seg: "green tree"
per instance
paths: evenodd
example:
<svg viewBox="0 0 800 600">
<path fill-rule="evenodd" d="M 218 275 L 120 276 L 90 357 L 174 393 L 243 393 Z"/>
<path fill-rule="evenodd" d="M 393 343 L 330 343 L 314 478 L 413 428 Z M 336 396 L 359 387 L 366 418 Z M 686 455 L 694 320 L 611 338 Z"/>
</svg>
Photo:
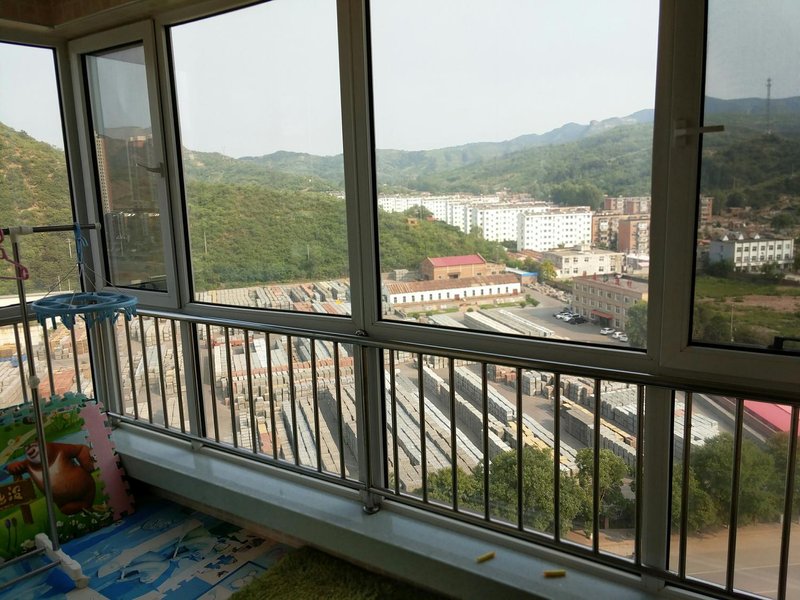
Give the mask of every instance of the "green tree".
<svg viewBox="0 0 800 600">
<path fill-rule="evenodd" d="M 767 451 L 761 449 L 748 439 L 743 439 L 740 472 L 739 512 L 738 517 L 740 523 L 749 523 L 761 521 L 770 521 L 778 517 L 782 510 L 782 494 L 775 493 L 780 480 L 777 476 L 773 458 Z M 691 466 L 696 474 L 699 483 L 712 499 L 718 522 L 727 522 L 730 513 L 734 442 L 732 434 L 724 433 L 707 441 L 701 448 L 693 449 Z"/>
<path fill-rule="evenodd" d="M 539 263 L 538 268 L 538 280 L 543 283 L 552 282 L 556 277 L 556 270 L 552 262 L 546 260 Z"/>
<path fill-rule="evenodd" d="M 628 309 L 626 328 L 630 343 L 633 347 L 645 348 L 647 339 L 647 307 L 648 305 L 646 301 L 637 302 Z"/>
<path fill-rule="evenodd" d="M 687 525 L 690 532 L 700 532 L 719 523 L 719 518 L 711 497 L 699 483 L 694 471 L 690 466 L 689 471 L 687 505 Z M 678 463 L 673 466 L 672 487 L 672 527 L 679 527 L 681 520 L 682 480 L 682 465 Z"/>
<path fill-rule="evenodd" d="M 734 272 L 734 265 L 732 261 L 726 260 L 717 261 L 708 263 L 705 270 L 708 275 L 716 277 L 727 278 Z"/>
<path fill-rule="evenodd" d="M 620 458 L 607 449 L 601 449 L 599 457 L 599 470 L 598 474 L 599 488 L 599 517 L 605 521 L 605 527 L 609 527 L 609 520 L 620 516 L 628 512 L 628 502 L 622 494 L 623 479 L 629 475 L 628 465 Z M 578 470 L 577 480 L 587 494 L 588 498 L 592 498 L 593 492 L 594 468 L 594 451 L 590 448 L 583 448 L 576 453 L 576 463 Z"/>
</svg>

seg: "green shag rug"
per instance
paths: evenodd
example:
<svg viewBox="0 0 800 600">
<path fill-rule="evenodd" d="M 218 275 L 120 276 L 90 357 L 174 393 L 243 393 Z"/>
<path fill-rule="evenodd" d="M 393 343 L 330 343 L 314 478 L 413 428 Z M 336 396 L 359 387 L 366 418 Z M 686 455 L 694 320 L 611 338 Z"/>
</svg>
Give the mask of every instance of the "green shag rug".
<svg viewBox="0 0 800 600">
<path fill-rule="evenodd" d="M 321 599 L 364 600 L 446 600 L 445 596 L 439 595 L 396 580 L 373 573 L 325 553 L 309 547 L 290 552 L 258 578 L 231 596 L 230 600 L 317 600 Z"/>
</svg>

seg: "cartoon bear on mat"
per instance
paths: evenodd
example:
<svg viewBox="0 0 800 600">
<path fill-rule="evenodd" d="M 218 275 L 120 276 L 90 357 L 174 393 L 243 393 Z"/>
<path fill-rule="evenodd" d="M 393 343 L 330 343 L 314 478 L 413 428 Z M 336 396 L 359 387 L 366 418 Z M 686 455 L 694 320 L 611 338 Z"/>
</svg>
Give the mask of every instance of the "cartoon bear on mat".
<svg viewBox="0 0 800 600">
<path fill-rule="evenodd" d="M 46 448 L 49 465 L 49 475 L 53 501 L 63 514 L 70 515 L 86 510 L 92 509 L 96 491 L 96 483 L 91 474 L 95 467 L 89 447 L 85 445 L 48 442 Z M 10 475 L 20 476 L 27 472 L 39 490 L 43 490 L 43 482 L 42 463 L 38 444 L 32 443 L 27 446 L 25 459 L 8 464 L 5 468 Z"/>
</svg>

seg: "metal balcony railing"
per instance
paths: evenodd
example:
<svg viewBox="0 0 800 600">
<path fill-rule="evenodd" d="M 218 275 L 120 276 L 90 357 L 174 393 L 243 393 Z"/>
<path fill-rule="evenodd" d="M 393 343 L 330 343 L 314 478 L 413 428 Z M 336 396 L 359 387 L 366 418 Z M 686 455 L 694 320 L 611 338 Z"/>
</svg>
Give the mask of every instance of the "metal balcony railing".
<svg viewBox="0 0 800 600">
<path fill-rule="evenodd" d="M 370 497 L 401 503 L 712 596 L 791 598 L 800 594 L 800 576 L 795 567 L 800 557 L 800 480 L 797 476 L 798 407 L 783 403 L 723 396 L 707 389 L 668 389 L 627 373 L 609 373 L 400 344 L 384 344 L 365 338 L 145 311 L 130 322 L 120 319 L 91 341 L 85 330 L 47 332 L 35 325 L 34 352 L 47 362 L 47 375 L 42 385 L 61 394 L 67 388 L 91 393 L 95 382 L 114 418 L 366 492 Z M 7 405 L 27 400 L 21 363 L 25 359 L 17 324 L 0 327 L 0 401 Z M 652 517 L 653 507 L 665 502 L 672 508 Z M 96 383 L 89 368 L 90 347 L 96 349 L 93 358 Z M 665 452 L 662 463 L 651 457 Z"/>
</svg>

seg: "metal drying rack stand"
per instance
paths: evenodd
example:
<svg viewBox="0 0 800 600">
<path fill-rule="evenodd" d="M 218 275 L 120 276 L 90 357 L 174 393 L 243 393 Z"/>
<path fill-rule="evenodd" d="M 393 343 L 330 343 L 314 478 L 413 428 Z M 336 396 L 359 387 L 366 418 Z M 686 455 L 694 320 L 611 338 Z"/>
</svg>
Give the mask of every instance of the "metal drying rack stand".
<svg viewBox="0 0 800 600">
<path fill-rule="evenodd" d="M 21 269 L 18 237 L 25 235 L 40 233 L 73 232 L 76 224 L 47 226 L 2 228 L 2 233 L 10 237 L 13 257 L 17 270 L 16 280 L 25 344 L 27 351 L 28 377 L 27 382 L 30 390 L 39 454 L 43 465 L 42 472 L 42 486 L 47 511 L 49 535 L 41 533 L 35 536 L 36 548 L 0 565 L 1 569 L 42 554 L 46 555 L 51 562 L 0 584 L 0 591 L 21 581 L 59 566 L 78 588 L 88 586 L 88 578 L 83 574 L 79 563 L 64 553 L 59 543 L 55 510 L 50 480 L 43 414 L 38 391 L 40 380 L 36 372 L 30 325 L 30 319 Z M 79 224 L 80 230 L 100 230 L 100 224 Z"/>
</svg>

